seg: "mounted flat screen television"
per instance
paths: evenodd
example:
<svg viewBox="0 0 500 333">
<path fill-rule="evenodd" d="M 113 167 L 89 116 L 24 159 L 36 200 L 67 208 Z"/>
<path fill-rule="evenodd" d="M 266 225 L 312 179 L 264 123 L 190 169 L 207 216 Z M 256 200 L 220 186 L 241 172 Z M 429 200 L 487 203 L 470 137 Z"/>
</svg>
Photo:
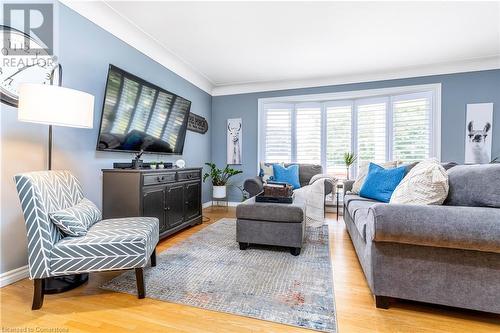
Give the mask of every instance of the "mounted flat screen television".
<svg viewBox="0 0 500 333">
<path fill-rule="evenodd" d="M 182 155 L 191 102 L 182 97 L 163 89 L 110 64 L 108 74 L 99 134 L 96 150 L 105 151 L 134 152 L 141 151 L 160 154 L 171 154 Z"/>
</svg>

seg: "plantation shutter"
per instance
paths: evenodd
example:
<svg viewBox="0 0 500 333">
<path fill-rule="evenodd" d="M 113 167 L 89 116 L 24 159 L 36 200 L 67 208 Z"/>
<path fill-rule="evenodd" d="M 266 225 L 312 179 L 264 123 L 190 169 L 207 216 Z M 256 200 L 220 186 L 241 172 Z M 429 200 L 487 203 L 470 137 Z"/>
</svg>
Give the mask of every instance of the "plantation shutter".
<svg viewBox="0 0 500 333">
<path fill-rule="evenodd" d="M 321 164 L 321 131 L 322 127 L 321 106 L 318 102 L 313 104 L 309 103 L 307 104 L 300 104 L 296 105 L 295 113 L 296 115 L 296 160 L 292 162 L 315 164 Z"/>
<path fill-rule="evenodd" d="M 356 101 L 357 123 L 357 141 L 358 167 L 361 163 L 370 161 L 377 162 L 382 162 L 386 161 L 386 115 L 388 102 L 388 98 L 379 98 L 375 99 L 362 99 Z"/>
<path fill-rule="evenodd" d="M 352 101 L 341 101 L 339 102 L 331 102 L 326 104 L 326 165 L 327 173 L 337 176 L 340 178 L 346 177 L 346 169 L 343 158 L 344 157 L 344 153 L 352 151 L 351 143 L 352 121 Z"/>
<path fill-rule="evenodd" d="M 430 153 L 431 116 L 432 94 L 428 93 L 420 93 L 416 94 L 410 94 L 395 96 L 392 99 L 393 121 L 393 140 L 392 155 L 394 160 L 400 160 L 406 163 L 423 160 L 430 156 Z"/>
<path fill-rule="evenodd" d="M 293 105 L 285 104 L 278 104 L 274 105 L 265 105 L 264 124 L 264 149 L 264 162 L 292 162 L 292 117 Z"/>
<path fill-rule="evenodd" d="M 125 78 L 122 86 L 122 90 L 116 114 L 116 119 L 110 133 L 125 134 L 129 124 L 135 106 L 136 100 L 139 90 L 140 84 L 127 78 Z"/>
<path fill-rule="evenodd" d="M 133 130 L 137 130 L 143 132 L 145 131 L 147 124 L 153 105 L 154 100 L 157 90 L 146 86 L 142 86 L 141 93 L 133 117 L 130 127 L 129 131 Z"/>
</svg>

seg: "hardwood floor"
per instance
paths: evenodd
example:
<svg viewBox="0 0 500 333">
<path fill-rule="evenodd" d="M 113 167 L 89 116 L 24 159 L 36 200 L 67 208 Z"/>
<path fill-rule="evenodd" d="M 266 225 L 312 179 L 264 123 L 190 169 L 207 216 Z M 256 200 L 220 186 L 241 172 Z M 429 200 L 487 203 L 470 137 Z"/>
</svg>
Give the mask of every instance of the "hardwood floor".
<svg viewBox="0 0 500 333">
<path fill-rule="evenodd" d="M 279 324 L 154 300 L 147 298 L 140 300 L 134 296 L 99 289 L 99 285 L 120 273 L 113 272 L 91 274 L 89 283 L 69 292 L 57 295 L 46 295 L 43 308 L 37 311 L 31 311 L 33 284 L 27 279 L 0 289 L 1 319 L 2 333 L 14 328 L 25 329 L 40 333 L 44 329 L 58 329 L 50 332 L 174 332 L 308 332 L 306 330 Z M 334 275 L 334 289 L 339 332 L 500 332 L 500 316 L 482 313 L 408 302 L 397 302 L 388 310 L 377 309 L 366 282 L 342 220 L 335 221 L 335 214 L 328 214 L 330 241 Z M 183 240 L 222 217 L 234 217 L 235 212 L 234 208 L 207 208 L 203 213 L 211 220 L 200 225 L 181 232 L 161 242 L 158 246 L 158 253 Z"/>
</svg>

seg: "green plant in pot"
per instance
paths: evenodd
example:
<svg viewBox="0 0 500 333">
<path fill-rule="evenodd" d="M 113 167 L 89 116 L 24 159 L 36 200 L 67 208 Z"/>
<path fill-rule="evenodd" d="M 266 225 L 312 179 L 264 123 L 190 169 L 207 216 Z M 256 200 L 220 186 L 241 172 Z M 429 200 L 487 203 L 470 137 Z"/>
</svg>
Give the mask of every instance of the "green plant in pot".
<svg viewBox="0 0 500 333">
<path fill-rule="evenodd" d="M 209 171 L 203 175 L 203 181 L 205 182 L 207 178 L 211 179 L 213 187 L 213 197 L 217 199 L 225 198 L 227 193 L 227 184 L 229 179 L 234 176 L 242 173 L 242 171 L 230 168 L 228 164 L 223 170 L 219 168 L 213 163 L 204 163 L 209 167 Z"/>
<path fill-rule="evenodd" d="M 346 166 L 346 176 L 349 181 L 349 173 L 351 165 L 356 161 L 357 157 L 353 152 L 345 152 L 343 158 L 344 162 Z"/>
<path fill-rule="evenodd" d="M 150 162 L 149 165 L 151 169 L 156 169 L 157 167 L 157 162 Z"/>
</svg>

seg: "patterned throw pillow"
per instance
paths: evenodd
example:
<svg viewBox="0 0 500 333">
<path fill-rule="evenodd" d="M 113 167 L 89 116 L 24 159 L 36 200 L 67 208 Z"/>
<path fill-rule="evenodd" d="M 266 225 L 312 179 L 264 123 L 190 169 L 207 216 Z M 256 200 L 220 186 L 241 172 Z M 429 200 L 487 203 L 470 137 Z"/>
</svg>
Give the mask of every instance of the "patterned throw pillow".
<svg viewBox="0 0 500 333">
<path fill-rule="evenodd" d="M 441 205 L 447 197 L 449 188 L 448 174 L 436 159 L 429 159 L 421 162 L 411 169 L 394 191 L 390 200 L 390 204 L 396 204 Z"/>
<path fill-rule="evenodd" d="M 355 194 L 359 194 L 362 186 L 368 173 L 369 166 L 370 162 L 364 162 L 359 165 L 358 175 L 352 187 L 351 192 Z M 385 169 L 393 168 L 397 167 L 398 162 L 396 161 L 388 161 L 390 162 L 380 163 L 375 163 L 378 165 L 384 168 Z"/>
<path fill-rule="evenodd" d="M 52 221 L 61 231 L 61 232 L 67 236 L 84 236 L 92 225 L 102 219 L 102 215 L 100 211 L 93 202 L 85 198 L 83 198 L 79 203 L 74 206 L 61 210 L 50 213 L 49 214 Z"/>
<path fill-rule="evenodd" d="M 261 161 L 260 164 L 260 171 L 259 175 L 261 178 L 263 182 L 267 182 L 269 179 L 270 181 L 274 180 L 274 175 L 273 164 L 278 164 L 284 167 L 284 163 L 268 163 Z"/>
</svg>

